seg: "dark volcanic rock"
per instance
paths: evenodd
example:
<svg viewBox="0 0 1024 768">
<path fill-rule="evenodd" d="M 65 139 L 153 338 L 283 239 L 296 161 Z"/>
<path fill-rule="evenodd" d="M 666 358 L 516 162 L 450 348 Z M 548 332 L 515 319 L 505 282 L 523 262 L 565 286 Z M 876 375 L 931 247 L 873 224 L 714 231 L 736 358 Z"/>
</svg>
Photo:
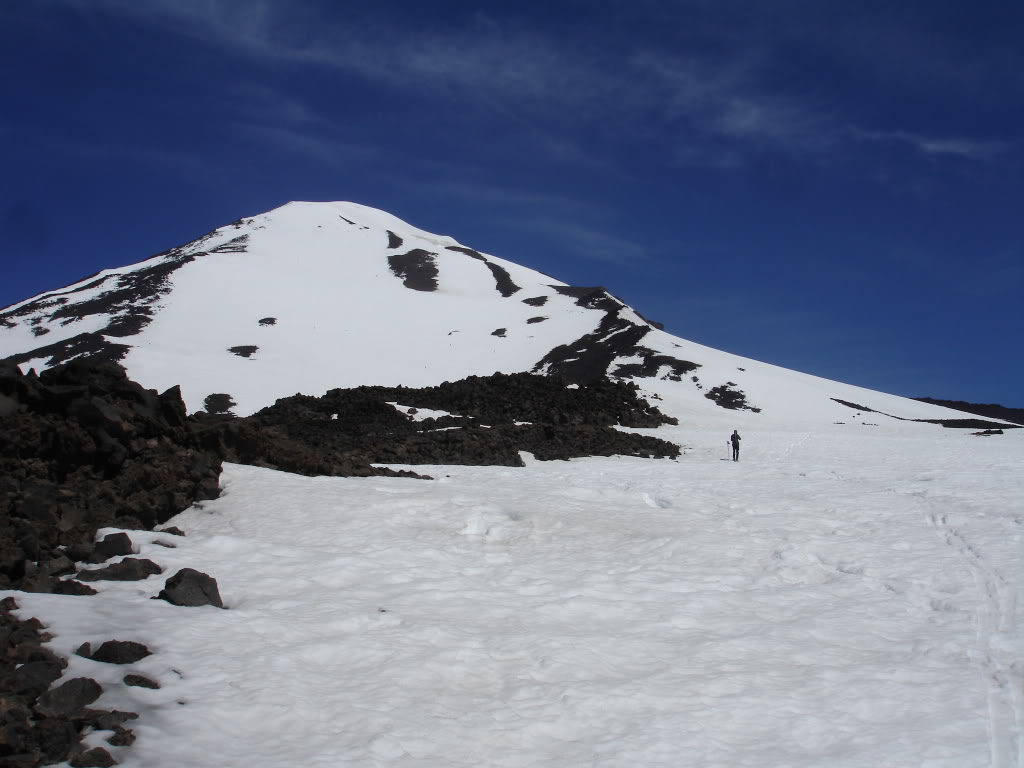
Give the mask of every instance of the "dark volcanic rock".
<svg viewBox="0 0 1024 768">
<path fill-rule="evenodd" d="M 551 350 L 534 366 L 533 371 L 562 377 L 580 384 L 592 382 L 604 377 L 631 377 L 654 376 L 666 365 L 669 369 L 666 377 L 679 381 L 683 375 L 699 366 L 667 355 L 657 355 L 653 350 L 640 346 L 640 342 L 650 331 L 652 327 L 661 328 L 660 324 L 644 320 L 643 326 L 621 315 L 626 306 L 623 302 L 610 294 L 602 286 L 586 287 L 551 285 L 557 293 L 575 298 L 578 306 L 604 313 L 596 329 L 567 344 L 560 345 Z M 641 357 L 644 362 L 640 364 L 621 365 L 613 372 L 610 367 L 614 360 L 622 357 Z M 524 302 L 540 306 L 547 297 L 535 297 Z"/>
<path fill-rule="evenodd" d="M 151 651 L 143 644 L 132 641 L 109 640 L 102 643 L 100 647 L 93 652 L 88 642 L 78 649 L 77 655 L 99 662 L 114 664 L 129 664 L 151 655 Z"/>
<path fill-rule="evenodd" d="M 0 688 L 30 698 L 37 698 L 47 691 L 52 683 L 59 679 L 63 673 L 63 663 L 55 658 L 27 662 L 18 667 L 0 682 Z"/>
<path fill-rule="evenodd" d="M 104 568 L 80 571 L 76 576 L 78 580 L 87 582 L 103 580 L 124 581 L 139 581 L 162 572 L 162 568 L 151 560 L 138 558 L 128 558 Z"/>
<path fill-rule="evenodd" d="M 313 450 L 314 454 L 339 465 L 382 463 L 431 464 L 521 465 L 519 451 L 529 451 L 543 459 L 570 458 L 575 456 L 623 454 L 628 455 L 677 456 L 679 447 L 656 438 L 619 432 L 613 426 L 652 427 L 675 422 L 637 396 L 637 385 L 602 379 L 584 387 L 569 386 L 561 379 L 527 374 L 480 376 L 426 388 L 361 387 L 348 390 L 332 390 L 319 398 L 299 395 L 285 398 L 249 419 Z M 457 413 L 460 418 L 445 417 L 414 422 L 387 403 Z"/>
<path fill-rule="evenodd" d="M 437 279 L 438 271 L 435 261 L 435 254 L 421 249 L 413 249 L 407 253 L 388 256 L 389 266 L 395 276 L 403 279 L 404 286 L 411 289 L 421 291 L 433 291 L 437 289 Z"/>
<path fill-rule="evenodd" d="M 240 345 L 228 348 L 228 351 L 240 357 L 249 358 L 258 351 L 258 346 L 254 345 Z"/>
<path fill-rule="evenodd" d="M 86 709 L 82 716 L 83 721 L 90 725 L 97 730 L 113 730 L 127 722 L 138 718 L 138 714 L 133 712 L 120 711 L 116 710 L 100 710 Z"/>
<path fill-rule="evenodd" d="M 227 414 L 237 405 L 229 393 L 212 393 L 204 399 L 204 408 L 207 413 L 214 414 Z"/>
<path fill-rule="evenodd" d="M 77 743 L 79 729 L 70 719 L 99 695 L 95 682 L 68 682 L 48 693 L 49 686 L 60 678 L 66 664 L 42 644 L 49 639 L 38 620 L 33 618 L 22 620 L 13 615 L 17 605 L 12 597 L 0 599 L 0 764 L 34 766 L 45 763 L 62 762 Z"/>
<path fill-rule="evenodd" d="M 94 360 L 102 360 L 108 362 L 121 361 L 130 349 L 129 345 L 111 342 L 100 332 L 86 332 L 52 344 L 37 347 L 29 351 L 11 356 L 9 360 L 18 364 L 41 358 L 48 358 L 48 364 L 55 365 L 83 356 L 88 356 Z"/>
<path fill-rule="evenodd" d="M 662 378 L 681 382 L 683 376 L 697 369 L 701 365 L 688 361 L 682 360 L 668 355 L 658 354 L 653 350 L 643 347 L 638 347 L 634 352 L 643 359 L 642 363 L 619 365 L 614 372 L 613 376 L 630 378 L 655 377 L 663 370 L 668 369 Z"/>
<path fill-rule="evenodd" d="M 624 305 L 616 299 L 602 286 L 575 286 L 551 285 L 553 289 L 560 294 L 576 298 L 575 303 L 579 306 L 591 309 L 597 309 L 613 313 L 618 313 Z"/>
<path fill-rule="evenodd" d="M 32 734 L 41 754 L 40 764 L 46 765 L 63 762 L 69 757 L 79 741 L 79 733 L 72 720 L 45 718 L 36 722 Z"/>
<path fill-rule="evenodd" d="M 96 747 L 87 750 L 77 755 L 71 759 L 69 763 L 72 768 L 108 768 L 118 764 L 106 749 L 100 747 Z"/>
<path fill-rule="evenodd" d="M 542 371 L 581 384 L 590 384 L 602 380 L 606 375 L 611 364 L 616 358 L 634 356 L 640 340 L 650 331 L 649 327 L 640 326 L 618 316 L 621 304 L 616 309 L 608 311 L 602 318 L 596 331 L 582 336 L 570 344 L 557 346 L 545 355 L 534 367 L 534 371 Z M 606 305 L 601 298 L 588 294 L 576 302 L 591 300 L 602 308 Z M 604 294 L 608 302 L 615 302 L 611 297 Z"/>
<path fill-rule="evenodd" d="M 117 726 L 112 729 L 114 731 L 114 735 L 107 739 L 107 743 L 113 746 L 129 746 L 135 742 L 136 738 L 134 732 L 121 726 Z"/>
<path fill-rule="evenodd" d="M 734 389 L 731 383 L 714 387 L 704 396 L 713 401 L 721 407 L 733 410 L 748 410 L 757 413 L 762 409 L 751 406 L 747 401 L 745 395 L 742 391 Z"/>
<path fill-rule="evenodd" d="M 95 589 L 79 582 L 75 580 L 62 580 L 54 582 L 51 586 L 51 590 L 53 594 L 74 595 L 93 595 L 97 593 Z"/>
<path fill-rule="evenodd" d="M 0 588 L 73 593 L 74 585 L 56 578 L 70 571 L 68 560 L 99 561 L 131 549 L 124 533 L 94 545 L 98 527 L 154 527 L 197 501 L 217 497 L 221 456 L 203 447 L 190 426 L 177 387 L 160 394 L 129 380 L 117 364 L 77 360 L 35 376 L 22 375 L 15 365 L 0 364 L 0 395 L 18 405 L 0 416 Z"/>
<path fill-rule="evenodd" d="M 471 248 L 460 246 L 447 246 L 446 249 L 452 251 L 462 253 L 484 263 L 491 272 L 495 280 L 495 289 L 504 297 L 508 297 L 522 289 L 521 287 L 515 284 L 507 270 L 499 265 L 492 262 L 479 252 Z"/>
<path fill-rule="evenodd" d="M 123 679 L 125 685 L 133 687 L 141 687 L 151 689 L 159 689 L 161 686 L 156 682 L 147 677 L 137 674 L 127 674 Z"/>
<path fill-rule="evenodd" d="M 446 246 L 446 249 L 452 251 L 462 253 L 480 261 L 486 262 L 488 260 L 480 252 L 468 247 L 462 246 Z"/>
<path fill-rule="evenodd" d="M 156 596 L 174 605 L 192 607 L 211 605 L 220 608 L 224 608 L 216 580 L 207 574 L 190 568 L 180 570 L 166 581 L 164 589 Z"/>
<path fill-rule="evenodd" d="M 202 251 L 198 246 L 216 234 L 212 232 L 186 245 L 171 249 L 146 260 L 144 267 L 121 274 L 109 274 L 78 286 L 45 294 L 14 309 L 0 313 L 0 324 L 12 327 L 32 316 L 31 324 L 41 319 L 67 326 L 87 318 L 105 317 L 107 325 L 100 330 L 76 335 L 62 341 L 34 348 L 9 358 L 18 363 L 45 357 L 53 367 L 83 355 L 91 356 L 94 360 L 119 361 L 128 351 L 130 346 L 108 340 L 113 337 L 133 336 L 152 321 L 153 306 L 170 291 L 171 277 L 175 271 L 209 252 L 245 251 L 247 236 L 243 235 L 210 251 Z M 76 295 L 91 290 L 95 295 L 86 301 L 75 301 Z"/>
<path fill-rule="evenodd" d="M 96 543 L 96 531 L 103 527 L 155 528 L 196 501 L 217 497 L 221 460 L 232 460 L 307 474 L 419 476 L 370 465 L 377 462 L 521 465 L 522 450 L 546 460 L 588 455 L 677 456 L 678 447 L 652 436 L 620 432 L 614 426 L 651 427 L 674 422 L 639 397 L 637 385 L 599 379 L 582 386 L 570 385 L 570 379 L 522 374 L 475 377 L 421 389 L 373 387 L 331 391 L 320 397 L 294 396 L 247 418 L 207 413 L 188 417 L 177 387 L 159 394 L 128 380 L 119 365 L 79 360 L 37 375 L 22 375 L 15 365 L 0 361 L 0 588 L 91 594 L 89 586 L 69 579 L 77 562 L 99 562 L 133 553 L 131 537 L 119 531 Z M 0 743 L 59 763 L 80 751 L 78 731 L 85 726 L 115 731 L 125 744 L 134 737 L 122 724 L 132 714 L 87 709 L 100 693 L 95 681 L 80 677 L 48 691 L 65 665 L 42 646 L 41 624 L 33 619 L 20 622 L 11 615 L 12 601 L 0 601 L 0 695 L 7 720 Z M 179 606 L 223 605 L 215 579 L 184 568 L 169 579 L 158 597 Z M 160 571 L 151 561 L 130 557 L 80 574 L 79 579 L 144 578 Z M 87 658 L 108 663 L 130 663 L 150 653 L 144 646 L 126 641 L 109 641 L 96 650 L 82 648 Z M 458 414 L 417 422 L 388 403 Z M 602 302 L 589 294 L 580 300 Z"/>
<path fill-rule="evenodd" d="M 1024 427 L 1024 408 L 1012 408 L 996 404 L 980 404 L 963 401 L 937 399 L 925 397 L 913 398 L 920 401 L 970 413 L 976 415 L 1010 422 Z"/>
<path fill-rule="evenodd" d="M 916 422 L 927 423 L 939 425 L 945 428 L 958 429 L 1014 429 L 1021 428 L 1021 425 L 1013 424 L 1007 424 L 979 419 L 915 419 Z"/>
<path fill-rule="evenodd" d="M 133 544 L 131 539 L 127 533 L 121 532 L 117 532 L 105 536 L 101 541 L 96 543 L 91 561 L 94 562 L 102 562 L 113 557 L 133 554 Z"/>
<path fill-rule="evenodd" d="M 509 274 L 503 267 L 487 260 L 486 265 L 491 272 L 495 280 L 495 286 L 499 293 L 504 297 L 508 297 L 521 290 L 521 287 L 514 283 Z"/>
<path fill-rule="evenodd" d="M 852 402 L 836 398 L 830 398 L 835 402 L 860 412 L 874 413 L 898 420 L 939 425 L 945 428 L 960 429 L 1001 430 L 1022 428 L 1019 424 L 994 422 L 980 419 L 909 419 L 880 411 Z M 988 434 L 995 434 L 993 431 Z"/>
<path fill-rule="evenodd" d="M 60 717 L 70 715 L 86 707 L 97 699 L 102 693 L 102 687 L 94 680 L 90 678 L 74 678 L 49 691 L 39 697 L 35 706 L 36 711 L 47 717 Z"/>
</svg>

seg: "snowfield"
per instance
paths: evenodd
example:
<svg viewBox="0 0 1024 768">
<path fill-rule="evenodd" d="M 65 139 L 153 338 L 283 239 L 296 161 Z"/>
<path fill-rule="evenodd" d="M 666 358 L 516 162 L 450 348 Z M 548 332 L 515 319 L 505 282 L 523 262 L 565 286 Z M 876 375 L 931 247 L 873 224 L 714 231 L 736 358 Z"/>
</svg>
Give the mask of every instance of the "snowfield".
<svg viewBox="0 0 1024 768">
<path fill-rule="evenodd" d="M 239 465 L 225 466 L 222 497 L 172 519 L 188 537 L 131 531 L 142 555 L 162 564 L 165 574 L 135 583 L 97 582 L 95 598 L 16 593 L 22 616 L 40 616 L 54 635 L 53 648 L 68 655 L 84 641 L 137 640 L 155 652 L 131 669 L 161 682 L 160 690 L 123 687 L 124 669 L 73 656 L 65 677 L 92 676 L 106 686 L 97 706 L 137 711 L 135 746 L 109 749 L 123 765 L 152 768 L 399 766 L 502 767 L 804 766 L 973 768 L 1021 766 L 1024 666 L 1021 620 L 1024 434 L 979 438 L 923 424 L 885 430 L 859 425 L 790 429 L 748 416 L 736 423 L 744 439 L 740 463 L 725 460 L 730 413 L 719 423 L 656 430 L 688 447 L 679 461 L 608 458 L 528 463 L 526 467 L 415 467 L 437 479 L 307 478 Z M 149 597 L 180 567 L 193 567 L 215 576 L 228 609 L 176 607 Z"/>
</svg>

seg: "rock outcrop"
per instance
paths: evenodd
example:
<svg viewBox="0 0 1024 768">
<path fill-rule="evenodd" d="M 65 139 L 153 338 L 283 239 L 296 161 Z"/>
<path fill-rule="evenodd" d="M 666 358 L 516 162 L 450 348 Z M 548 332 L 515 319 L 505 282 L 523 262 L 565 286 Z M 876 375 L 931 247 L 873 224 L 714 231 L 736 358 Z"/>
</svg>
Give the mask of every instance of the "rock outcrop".
<svg viewBox="0 0 1024 768">
<path fill-rule="evenodd" d="M 135 734 L 123 724 L 138 717 L 135 713 L 90 708 L 104 691 L 98 682 L 88 677 L 75 677 L 59 682 L 68 664 L 44 646 L 50 638 L 36 618 L 20 619 L 14 614 L 18 606 L 13 597 L 0 601 L 0 765 L 12 768 L 26 768 L 68 762 L 74 766 L 113 765 L 111 755 L 102 747 L 87 748 L 82 742 L 82 733 L 94 730 L 113 731 L 107 742 L 113 746 L 131 744 Z M 139 654 L 133 642 L 128 648 L 128 655 Z"/>
<path fill-rule="evenodd" d="M 23 375 L 14 364 L 0 363 L 0 529 L 0 588 L 65 592 L 77 589 L 59 578 L 74 571 L 76 562 L 101 562 L 114 555 L 125 554 L 123 537 L 95 543 L 97 528 L 152 528 L 196 502 L 217 497 L 221 460 L 218 454 L 202 446 L 191 428 L 177 387 L 160 394 L 129 380 L 122 369 L 115 363 L 77 360 L 37 375 Z"/>
</svg>

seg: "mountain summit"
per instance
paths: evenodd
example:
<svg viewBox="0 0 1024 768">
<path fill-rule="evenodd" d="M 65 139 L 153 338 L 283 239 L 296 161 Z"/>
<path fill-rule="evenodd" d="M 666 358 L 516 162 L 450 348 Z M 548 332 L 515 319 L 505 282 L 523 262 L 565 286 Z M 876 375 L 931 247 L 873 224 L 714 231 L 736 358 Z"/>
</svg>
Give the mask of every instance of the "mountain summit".
<svg viewBox="0 0 1024 768">
<path fill-rule="evenodd" d="M 27 299 L 0 311 L 0 357 L 40 370 L 86 354 L 119 361 L 133 379 L 159 391 L 178 384 L 190 411 L 229 401 L 242 416 L 297 392 L 315 395 L 332 388 L 363 385 L 424 386 L 473 375 L 524 372 L 559 375 L 572 384 L 609 376 L 634 380 L 678 415 L 729 411 L 791 419 L 811 416 L 824 424 L 877 412 L 902 419 L 950 419 L 964 416 L 948 409 L 848 386 L 731 355 L 672 336 L 600 287 L 574 287 L 536 271 L 417 228 L 386 212 L 349 202 L 292 202 L 269 212 L 235 221 L 188 243 L 129 266 L 105 270 L 72 285 Z"/>
</svg>

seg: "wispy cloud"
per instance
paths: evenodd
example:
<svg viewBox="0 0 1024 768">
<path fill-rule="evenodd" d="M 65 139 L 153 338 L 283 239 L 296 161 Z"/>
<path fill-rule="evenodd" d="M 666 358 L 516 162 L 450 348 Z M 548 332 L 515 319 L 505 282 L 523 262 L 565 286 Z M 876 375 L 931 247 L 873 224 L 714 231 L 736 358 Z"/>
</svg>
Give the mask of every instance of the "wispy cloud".
<svg viewBox="0 0 1024 768">
<path fill-rule="evenodd" d="M 423 165 L 433 172 L 411 178 L 404 176 L 395 178 L 394 183 L 410 189 L 418 189 L 421 193 L 436 198 L 464 203 L 482 203 L 490 209 L 502 209 L 509 212 L 508 221 L 520 222 L 519 215 L 538 216 L 547 211 L 552 218 L 564 216 L 580 216 L 592 211 L 589 206 L 578 200 L 548 193 L 518 190 L 506 185 L 497 185 L 479 177 L 475 168 L 431 165 L 427 159 Z"/>
<path fill-rule="evenodd" d="M 538 216 L 533 218 L 519 218 L 505 222 L 509 225 L 537 236 L 550 243 L 552 247 L 577 257 L 620 265 L 634 264 L 648 260 L 651 256 L 649 247 L 631 240 L 573 220 L 560 218 Z"/>
<path fill-rule="evenodd" d="M 901 144 L 906 145 L 925 155 L 942 156 L 956 156 L 973 160 L 989 160 L 1007 150 L 1008 146 L 1005 142 L 980 140 L 963 138 L 943 138 L 918 134 L 904 131 L 866 131 L 854 128 L 850 134 L 865 141 Z"/>
<path fill-rule="evenodd" d="M 757 11 L 759 24 L 742 23 L 743 15 L 724 13 L 735 23 L 706 32 L 731 42 L 728 52 L 666 47 L 631 48 L 628 39 L 586 38 L 585 33 L 568 41 L 547 30 L 516 23 L 484 11 L 453 24 L 422 29 L 387 18 L 383 11 L 340 19 L 274 0 L 47 0 L 86 13 L 102 11 L 264 60 L 317 65 L 407 94 L 437 98 L 457 109 L 484 110 L 520 124 L 528 138 L 555 162 L 584 166 L 601 162 L 576 137 L 581 127 L 629 136 L 647 131 L 663 142 L 675 140 L 681 162 L 692 165 L 704 159 L 714 168 L 736 168 L 748 151 L 766 147 L 800 156 L 825 156 L 838 147 L 855 143 L 882 142 L 908 147 L 923 156 L 988 161 L 1003 151 L 1003 144 L 966 137 L 937 138 L 894 128 L 868 130 L 856 115 L 833 115 L 834 103 L 825 109 L 820 100 L 767 76 L 789 34 L 802 45 L 825 49 L 822 19 L 789 31 L 771 23 L 772 15 Z M 317 122 L 300 100 L 284 98 L 274 123 L 292 127 Z M 674 20 L 680 25 L 708 14 L 702 3 L 685 5 Z M 654 5 L 638 12 L 658 18 Z M 861 36 L 876 28 L 862 22 Z"/>
<path fill-rule="evenodd" d="M 726 63 L 715 60 L 680 56 L 674 53 L 645 52 L 631 60 L 631 79 L 641 84 L 641 97 L 648 106 L 661 108 L 668 122 L 688 123 L 706 136 L 741 141 L 752 141 L 805 150 L 821 143 L 822 136 L 828 133 L 825 118 L 805 106 L 756 84 L 756 72 L 762 64 L 757 55 L 740 53 Z"/>
<path fill-rule="evenodd" d="M 547 249 L 579 258 L 615 264 L 631 264 L 652 258 L 651 247 L 585 222 L 607 217 L 607 212 L 592 203 L 551 193 L 524 191 L 478 178 L 472 168 L 448 168 L 436 172 L 394 179 L 394 183 L 405 191 L 414 191 L 432 198 L 451 202 L 455 206 L 468 209 L 478 207 L 490 227 L 513 232 L 547 244 Z"/>
<path fill-rule="evenodd" d="M 283 124 L 271 124 L 255 121 L 230 123 L 229 127 L 233 134 L 261 144 L 270 145 L 276 149 L 317 162 L 325 167 L 337 169 L 350 168 L 353 162 L 367 163 L 381 158 L 383 149 L 373 144 L 358 143 L 314 130 Z"/>
</svg>

